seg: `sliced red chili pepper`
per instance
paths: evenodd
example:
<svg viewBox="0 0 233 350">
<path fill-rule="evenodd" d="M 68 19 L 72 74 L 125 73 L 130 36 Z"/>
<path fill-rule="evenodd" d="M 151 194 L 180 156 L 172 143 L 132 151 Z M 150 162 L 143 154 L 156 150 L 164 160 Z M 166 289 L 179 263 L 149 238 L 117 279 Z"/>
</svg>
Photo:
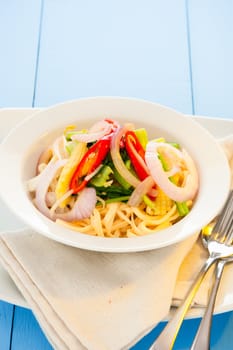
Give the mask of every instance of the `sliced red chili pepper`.
<svg viewBox="0 0 233 350">
<path fill-rule="evenodd" d="M 149 172 L 145 163 L 145 152 L 141 144 L 136 135 L 132 130 L 126 132 L 125 137 L 125 147 L 134 168 L 140 180 L 144 180 L 149 174 Z"/>
<path fill-rule="evenodd" d="M 102 162 L 106 156 L 110 148 L 110 144 L 111 140 L 109 139 L 102 139 L 93 144 L 85 154 L 77 167 L 75 172 L 74 173 L 70 183 L 70 189 L 72 189 L 73 193 L 77 193 L 83 189 L 89 181 L 88 180 L 84 178 L 90 174 L 97 169 L 97 168 Z"/>
</svg>

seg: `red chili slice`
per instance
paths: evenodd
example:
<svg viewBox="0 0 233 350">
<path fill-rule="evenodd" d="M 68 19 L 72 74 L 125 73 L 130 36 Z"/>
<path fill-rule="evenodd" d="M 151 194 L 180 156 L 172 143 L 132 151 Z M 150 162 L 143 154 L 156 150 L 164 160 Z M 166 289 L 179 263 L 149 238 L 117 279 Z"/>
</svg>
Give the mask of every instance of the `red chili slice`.
<svg viewBox="0 0 233 350">
<path fill-rule="evenodd" d="M 70 187 L 73 191 L 73 193 L 77 193 L 83 189 L 87 184 L 88 182 L 89 181 L 85 179 L 85 177 L 93 172 L 102 162 L 106 156 L 110 148 L 110 142 L 111 142 L 110 138 L 106 139 L 102 139 L 98 141 L 93 145 L 88 150 L 83 157 L 81 161 L 77 167 L 76 171 L 75 171 L 70 183 Z"/>
<path fill-rule="evenodd" d="M 145 152 L 141 144 L 136 135 L 132 130 L 126 132 L 125 137 L 125 147 L 134 168 L 140 180 L 144 180 L 149 175 L 149 171 L 145 163 Z"/>
</svg>

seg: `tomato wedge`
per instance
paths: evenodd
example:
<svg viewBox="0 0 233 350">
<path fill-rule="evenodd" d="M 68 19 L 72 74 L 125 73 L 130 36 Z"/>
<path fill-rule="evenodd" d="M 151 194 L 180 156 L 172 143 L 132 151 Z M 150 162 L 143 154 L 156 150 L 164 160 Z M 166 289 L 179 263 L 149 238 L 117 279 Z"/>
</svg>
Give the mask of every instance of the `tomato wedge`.
<svg viewBox="0 0 233 350">
<path fill-rule="evenodd" d="M 73 193 L 77 193 L 83 189 L 87 184 L 90 181 L 86 179 L 86 176 L 90 174 L 95 171 L 102 162 L 106 156 L 110 148 L 110 144 L 111 140 L 110 138 L 105 138 L 107 139 L 102 139 L 98 141 L 90 147 L 81 160 L 74 173 L 72 178 L 70 182 L 70 187 L 73 191 Z"/>
</svg>

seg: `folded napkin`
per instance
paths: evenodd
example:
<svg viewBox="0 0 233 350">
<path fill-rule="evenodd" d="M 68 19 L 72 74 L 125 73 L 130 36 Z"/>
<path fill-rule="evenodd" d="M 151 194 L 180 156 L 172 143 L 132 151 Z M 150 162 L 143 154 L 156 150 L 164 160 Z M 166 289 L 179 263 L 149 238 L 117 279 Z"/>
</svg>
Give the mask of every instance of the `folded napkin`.
<svg viewBox="0 0 233 350">
<path fill-rule="evenodd" d="M 158 322 L 167 317 L 176 285 L 182 286 L 178 291 L 178 298 L 185 292 L 195 273 L 195 267 L 190 270 L 190 266 L 197 266 L 197 261 L 201 262 L 202 251 L 199 245 L 195 243 L 197 239 L 197 234 L 184 241 L 171 246 L 156 250 L 146 252 L 123 254 L 116 254 L 92 252 L 66 246 L 48 239 L 28 229 L 23 231 L 0 233 L 0 260 L 19 289 L 29 305 L 54 349 L 61 350 L 69 349 L 74 350 L 84 349 L 93 350 L 113 350 L 128 349 L 143 335 L 150 331 Z M 233 172 L 232 156 L 233 157 L 232 137 L 220 141 L 226 151 Z M 175 283 L 178 275 L 179 283 Z"/>
</svg>

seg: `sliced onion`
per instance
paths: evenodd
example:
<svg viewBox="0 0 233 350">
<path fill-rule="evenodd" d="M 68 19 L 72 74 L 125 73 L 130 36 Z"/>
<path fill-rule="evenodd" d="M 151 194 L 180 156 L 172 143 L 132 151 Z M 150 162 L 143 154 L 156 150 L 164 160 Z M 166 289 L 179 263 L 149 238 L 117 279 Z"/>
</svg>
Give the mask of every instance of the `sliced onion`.
<svg viewBox="0 0 233 350">
<path fill-rule="evenodd" d="M 56 204 L 56 194 L 53 190 L 53 192 L 47 192 L 46 197 L 46 204 L 48 207 L 52 207 L 54 204 L 55 202 Z"/>
<path fill-rule="evenodd" d="M 45 164 L 49 163 L 49 162 L 51 159 L 53 155 L 53 151 L 51 147 L 48 148 L 44 151 L 42 152 L 40 156 L 37 164 L 37 167 L 36 171 L 38 175 L 40 172 L 40 166 L 41 164 Z"/>
<path fill-rule="evenodd" d="M 148 176 L 141 182 L 138 185 L 134 190 L 131 195 L 129 199 L 127 204 L 131 206 L 137 206 L 139 205 L 141 201 L 143 196 L 149 192 L 155 184 L 154 179 L 151 177 L 153 176 Z"/>
<path fill-rule="evenodd" d="M 40 175 L 39 181 L 36 188 L 34 201 L 36 206 L 40 212 L 52 220 L 61 219 L 68 221 L 79 220 L 90 216 L 96 204 L 97 199 L 96 196 L 96 192 L 94 188 L 86 188 L 82 191 L 80 193 L 75 203 L 73 208 L 69 211 L 65 213 L 55 213 L 50 210 L 47 205 L 48 195 L 48 189 L 58 170 L 60 168 L 66 164 L 67 160 L 58 160 L 54 162 L 50 162 L 43 172 Z"/>
<path fill-rule="evenodd" d="M 89 187 L 85 187 L 82 191 L 81 190 L 76 201 L 73 208 L 69 211 L 65 213 L 61 214 L 54 213 L 53 218 L 54 219 L 61 219 L 67 221 L 71 221 L 78 220 L 90 217 L 95 207 L 97 200 L 96 192 L 94 188 Z"/>
<path fill-rule="evenodd" d="M 173 200 L 178 202 L 182 202 L 194 198 L 197 192 L 198 188 L 198 173 L 194 162 L 187 152 L 183 149 L 182 151 L 175 148 L 169 144 L 154 141 L 150 141 L 146 146 L 145 159 L 147 165 L 150 171 L 151 175 L 158 186 Z M 179 187 L 174 184 L 169 180 L 170 172 L 165 172 L 160 161 L 158 157 L 158 148 L 160 148 L 163 147 L 173 152 L 181 159 L 185 162 L 188 172 L 187 178 L 183 187 Z"/>
<path fill-rule="evenodd" d="M 38 210 L 46 216 L 50 218 L 51 218 L 50 210 L 47 206 L 46 201 L 46 197 L 50 184 L 54 178 L 58 170 L 66 164 L 67 160 L 63 159 L 64 160 L 58 160 L 54 162 L 50 162 L 44 170 L 40 175 L 38 183 L 35 190 L 35 203 Z"/>
<path fill-rule="evenodd" d="M 138 186 L 140 182 L 141 181 L 137 178 L 128 170 L 123 161 L 120 154 L 120 142 L 122 137 L 125 133 L 127 130 L 131 130 L 133 126 L 129 125 L 125 125 L 124 127 L 119 129 L 113 136 L 113 137 L 111 141 L 111 146 L 110 151 L 113 162 L 115 167 L 122 177 L 130 184 L 134 187 Z"/>
<path fill-rule="evenodd" d="M 68 198 L 73 194 L 73 190 L 70 190 L 68 191 L 61 197 L 57 199 L 56 194 L 55 192 L 48 192 L 47 195 L 47 197 L 49 193 L 54 193 L 55 197 L 55 200 L 53 200 L 52 205 L 48 205 L 50 206 L 50 212 L 52 217 L 55 211 L 60 205 L 60 204 Z"/>
<path fill-rule="evenodd" d="M 85 133 L 79 133 L 72 135 L 71 139 L 73 140 L 77 140 L 83 142 L 87 142 L 85 143 L 92 142 L 98 140 L 107 134 L 109 134 L 112 128 L 112 124 L 111 124 L 104 120 L 103 120 L 96 123 L 89 129 L 88 133 L 84 134 Z"/>
<path fill-rule="evenodd" d="M 180 167 L 176 166 L 173 166 L 171 170 L 167 171 L 166 172 L 167 176 L 169 177 L 173 176 L 179 172 L 180 172 L 181 168 L 180 170 Z"/>
<path fill-rule="evenodd" d="M 68 153 L 65 147 L 65 141 L 64 136 L 59 136 L 54 142 L 52 146 L 53 154 L 56 155 L 57 159 L 61 159 L 66 158 L 68 157 Z"/>
<path fill-rule="evenodd" d="M 35 191 L 37 187 L 39 182 L 42 175 L 42 172 L 40 173 L 34 177 L 28 180 L 27 184 L 27 188 L 29 192 L 33 192 Z"/>
</svg>

